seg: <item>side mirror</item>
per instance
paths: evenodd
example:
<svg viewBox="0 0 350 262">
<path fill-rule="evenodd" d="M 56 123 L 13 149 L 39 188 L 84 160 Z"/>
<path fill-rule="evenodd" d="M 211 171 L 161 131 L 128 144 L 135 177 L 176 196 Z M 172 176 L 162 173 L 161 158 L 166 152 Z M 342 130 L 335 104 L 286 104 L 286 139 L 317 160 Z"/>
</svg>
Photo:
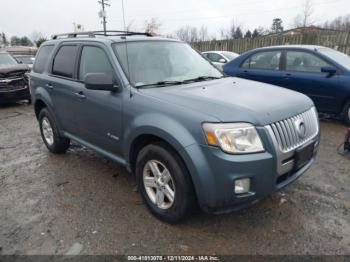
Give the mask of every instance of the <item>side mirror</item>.
<svg viewBox="0 0 350 262">
<path fill-rule="evenodd" d="M 223 58 L 222 58 L 218 61 L 221 63 L 227 63 L 227 61 Z"/>
<path fill-rule="evenodd" d="M 115 82 L 113 76 L 103 73 L 87 73 L 84 80 L 85 82 L 85 86 L 87 89 L 94 90 L 114 91 L 118 91 L 119 90 L 119 86 L 115 84 Z"/>
<path fill-rule="evenodd" d="M 321 70 L 322 73 L 327 73 L 329 75 L 333 75 L 337 73 L 337 69 L 331 66 L 324 66 L 326 67 L 322 67 Z"/>
</svg>

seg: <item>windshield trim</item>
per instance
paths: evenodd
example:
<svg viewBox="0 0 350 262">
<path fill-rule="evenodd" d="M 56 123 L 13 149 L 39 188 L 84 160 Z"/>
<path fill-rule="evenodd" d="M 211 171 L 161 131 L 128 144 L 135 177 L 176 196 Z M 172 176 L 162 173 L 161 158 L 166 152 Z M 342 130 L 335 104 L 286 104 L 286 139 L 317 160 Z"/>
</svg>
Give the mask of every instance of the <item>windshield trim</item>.
<svg viewBox="0 0 350 262">
<path fill-rule="evenodd" d="M 129 75 L 128 68 L 124 68 L 124 67 L 120 61 L 121 61 L 121 59 L 118 53 L 114 47 L 114 46 L 119 45 L 126 45 L 130 43 L 141 42 L 163 42 L 176 43 L 183 44 L 188 46 L 192 49 L 205 60 L 215 69 L 221 74 L 222 74 L 222 78 L 226 77 L 225 73 L 220 71 L 214 64 L 206 59 L 202 56 L 201 52 L 194 48 L 192 46 L 185 42 L 174 39 L 156 39 L 144 40 L 132 39 L 130 40 L 120 41 L 111 43 L 111 47 L 114 54 L 117 59 L 118 63 L 122 70 L 124 75 L 127 80 L 129 85 L 134 88 L 136 89 L 140 89 L 143 87 L 141 86 L 136 86 L 131 80 Z M 152 88 L 157 87 L 156 85 L 148 85 L 146 86 Z M 162 87 L 171 86 L 169 85 L 163 85 L 165 86 L 160 86 Z M 180 85 L 182 84 L 178 84 L 176 85 Z M 153 86 L 155 87 L 150 87 Z"/>
</svg>

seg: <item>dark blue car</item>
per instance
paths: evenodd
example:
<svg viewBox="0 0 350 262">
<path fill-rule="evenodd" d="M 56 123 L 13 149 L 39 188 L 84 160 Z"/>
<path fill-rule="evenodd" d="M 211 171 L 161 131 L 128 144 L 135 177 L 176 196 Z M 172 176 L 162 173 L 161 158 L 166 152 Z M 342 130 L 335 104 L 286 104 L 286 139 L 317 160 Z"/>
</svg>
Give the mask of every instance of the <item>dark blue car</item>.
<svg viewBox="0 0 350 262">
<path fill-rule="evenodd" d="M 314 102 L 320 112 L 328 113 L 343 117 L 347 124 L 350 124 L 350 57 L 347 55 L 329 48 L 318 46 L 301 46 L 282 46 L 261 48 L 250 51 L 233 60 L 224 66 L 224 72 L 229 75 L 258 81 L 276 85 L 297 91 L 308 95 Z"/>
</svg>

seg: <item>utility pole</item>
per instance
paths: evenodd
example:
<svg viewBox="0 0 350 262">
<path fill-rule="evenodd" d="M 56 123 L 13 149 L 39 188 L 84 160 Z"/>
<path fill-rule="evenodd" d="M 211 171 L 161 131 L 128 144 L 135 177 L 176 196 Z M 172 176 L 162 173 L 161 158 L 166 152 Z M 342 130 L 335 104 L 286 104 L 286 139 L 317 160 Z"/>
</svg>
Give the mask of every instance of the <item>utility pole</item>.
<svg viewBox="0 0 350 262">
<path fill-rule="evenodd" d="M 99 16 L 102 18 L 103 28 L 104 34 L 106 35 L 107 28 L 106 11 L 105 12 L 106 6 L 110 7 L 109 0 L 100 0 L 102 1 L 98 1 L 101 5 L 102 6 L 102 10 L 99 12 Z"/>
</svg>

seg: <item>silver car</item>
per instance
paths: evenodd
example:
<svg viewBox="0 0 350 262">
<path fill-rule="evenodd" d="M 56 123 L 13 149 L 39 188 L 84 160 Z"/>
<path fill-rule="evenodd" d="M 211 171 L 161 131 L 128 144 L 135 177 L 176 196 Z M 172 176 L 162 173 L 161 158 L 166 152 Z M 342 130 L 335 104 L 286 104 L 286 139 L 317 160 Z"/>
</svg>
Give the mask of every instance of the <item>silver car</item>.
<svg viewBox="0 0 350 262">
<path fill-rule="evenodd" d="M 220 69 L 222 70 L 223 65 L 224 65 L 239 56 L 239 54 L 233 52 L 225 51 L 208 51 L 202 53 L 204 57 L 208 59 L 209 60 Z"/>
</svg>

